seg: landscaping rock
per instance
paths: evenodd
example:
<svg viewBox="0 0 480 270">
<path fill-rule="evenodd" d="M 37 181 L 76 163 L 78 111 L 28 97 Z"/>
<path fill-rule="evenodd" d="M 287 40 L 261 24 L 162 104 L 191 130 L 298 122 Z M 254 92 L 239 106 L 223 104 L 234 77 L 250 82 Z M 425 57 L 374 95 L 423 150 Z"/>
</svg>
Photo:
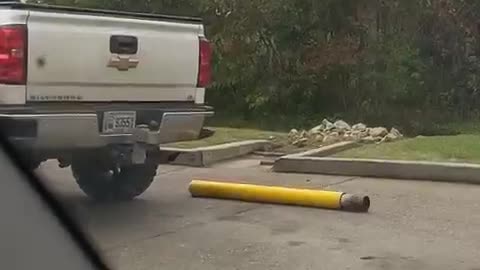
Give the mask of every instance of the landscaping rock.
<svg viewBox="0 0 480 270">
<path fill-rule="evenodd" d="M 299 137 L 300 133 L 295 129 L 293 129 L 289 132 L 288 137 L 288 141 L 291 143 L 295 142 Z"/>
<path fill-rule="evenodd" d="M 359 124 L 355 124 L 352 128 L 354 131 L 358 131 L 362 132 L 367 130 L 367 126 L 366 125 L 362 123 L 357 123 Z"/>
<path fill-rule="evenodd" d="M 361 141 L 365 143 L 374 143 L 378 142 L 382 140 L 382 137 L 378 137 L 368 136 L 361 139 Z"/>
<path fill-rule="evenodd" d="M 369 136 L 369 132 L 366 130 L 364 131 L 352 131 L 351 135 L 355 141 L 360 141 L 364 138 Z"/>
<path fill-rule="evenodd" d="M 340 133 L 334 132 L 333 132 L 328 135 L 324 137 L 323 142 L 323 143 L 328 144 L 330 144 L 341 141 L 342 139 L 339 134 Z"/>
<path fill-rule="evenodd" d="M 299 131 L 296 129 L 292 129 L 288 135 L 288 140 L 290 144 L 300 147 L 304 147 L 308 145 L 317 146 L 344 141 L 356 141 L 368 143 L 379 143 L 395 141 L 403 137 L 399 130 L 392 128 L 390 132 L 384 127 L 368 128 L 364 123 L 359 123 L 351 126 L 346 122 L 342 120 L 339 120 L 333 123 L 326 119 L 324 119 L 321 124 L 307 131 L 303 130 Z"/>
<path fill-rule="evenodd" d="M 309 131 L 309 133 L 314 135 L 322 133 L 325 129 L 325 127 L 322 123 L 322 125 L 317 126 L 313 128 Z"/>
<path fill-rule="evenodd" d="M 360 131 L 354 130 L 350 132 L 351 135 L 356 136 L 357 136 L 363 132 Z"/>
<path fill-rule="evenodd" d="M 366 131 L 362 132 L 360 132 L 360 137 L 363 138 L 370 136 L 369 135 L 369 130 L 367 129 Z"/>
<path fill-rule="evenodd" d="M 400 138 L 394 134 L 390 133 L 388 134 L 380 141 L 381 143 L 386 142 L 391 142 L 396 140 Z"/>
<path fill-rule="evenodd" d="M 357 139 L 352 135 L 344 134 L 346 135 L 344 135 L 342 140 L 345 141 L 354 141 Z"/>
<path fill-rule="evenodd" d="M 385 136 L 389 133 L 387 129 L 383 127 L 377 127 L 375 128 L 371 128 L 369 131 L 369 136 L 374 137 L 379 137 L 383 138 Z"/>
<path fill-rule="evenodd" d="M 323 142 L 324 136 L 321 134 L 319 134 L 315 136 L 315 141 L 318 142 Z"/>
<path fill-rule="evenodd" d="M 323 130 L 328 131 L 329 131 L 335 128 L 335 125 L 326 119 L 325 118 L 322 122 L 323 126 L 324 124 L 325 129 Z"/>
<path fill-rule="evenodd" d="M 390 134 L 391 134 L 397 137 L 397 139 L 402 138 L 403 138 L 403 134 L 398 130 L 396 128 L 392 128 L 390 132 Z"/>
<path fill-rule="evenodd" d="M 302 148 L 300 147 L 304 147 L 306 146 L 308 142 L 308 138 L 301 138 L 299 139 L 294 142 L 293 143 L 294 146 L 298 147 Z"/>
<path fill-rule="evenodd" d="M 334 123 L 335 129 L 336 131 L 343 132 L 350 130 L 351 130 L 351 126 L 347 123 L 345 121 L 339 120 Z"/>
</svg>

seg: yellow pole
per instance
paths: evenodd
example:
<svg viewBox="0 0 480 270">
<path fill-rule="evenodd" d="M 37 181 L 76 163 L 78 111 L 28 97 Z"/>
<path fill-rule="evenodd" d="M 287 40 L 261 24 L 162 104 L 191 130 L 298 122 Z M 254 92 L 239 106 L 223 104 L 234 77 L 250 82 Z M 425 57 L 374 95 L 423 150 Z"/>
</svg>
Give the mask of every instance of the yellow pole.
<svg viewBox="0 0 480 270">
<path fill-rule="evenodd" d="M 231 199 L 251 202 L 255 202 L 279 204 L 294 205 L 320 208 L 335 209 L 341 209 L 351 211 L 368 211 L 371 202 L 367 196 L 359 196 L 347 194 L 339 192 L 318 190 L 300 189 L 269 186 L 263 186 L 247 184 L 226 183 L 194 180 L 190 183 L 189 190 L 193 197 L 205 197 L 225 199 Z"/>
</svg>

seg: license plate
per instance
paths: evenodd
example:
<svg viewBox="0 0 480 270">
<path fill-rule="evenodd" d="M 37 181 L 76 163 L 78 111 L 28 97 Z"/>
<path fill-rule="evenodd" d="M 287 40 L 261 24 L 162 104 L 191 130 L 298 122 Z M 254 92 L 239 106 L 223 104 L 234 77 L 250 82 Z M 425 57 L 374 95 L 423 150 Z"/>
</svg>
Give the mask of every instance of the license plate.
<svg viewBox="0 0 480 270">
<path fill-rule="evenodd" d="M 113 132 L 118 133 L 131 131 L 136 125 L 136 112 L 132 111 L 114 111 L 110 112 L 105 112 L 104 115 L 103 127 L 103 131 L 109 133 Z"/>
</svg>

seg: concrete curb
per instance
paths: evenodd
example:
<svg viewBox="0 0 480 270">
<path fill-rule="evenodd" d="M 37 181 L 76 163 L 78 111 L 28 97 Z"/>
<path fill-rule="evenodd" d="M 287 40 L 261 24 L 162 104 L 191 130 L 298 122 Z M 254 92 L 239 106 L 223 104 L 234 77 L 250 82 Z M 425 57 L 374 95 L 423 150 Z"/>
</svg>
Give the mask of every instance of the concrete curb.
<svg viewBox="0 0 480 270">
<path fill-rule="evenodd" d="M 272 156 L 278 157 L 286 159 L 298 157 L 308 156 L 323 157 L 328 156 L 344 151 L 355 148 L 362 145 L 357 142 L 347 141 L 349 142 L 341 142 L 323 147 L 294 154 L 286 155 L 279 156 L 273 155 Z M 260 166 L 273 166 L 278 159 L 274 160 L 265 160 L 260 162 Z"/>
<path fill-rule="evenodd" d="M 179 153 L 178 157 L 170 164 L 198 167 L 205 167 L 213 164 L 213 163 L 238 157 L 246 155 L 256 151 L 268 149 L 271 145 L 271 142 L 266 140 L 248 140 L 250 141 L 245 141 L 205 147 L 189 149 L 173 148 L 160 148 L 163 151 Z"/>
<path fill-rule="evenodd" d="M 401 179 L 409 179 L 449 182 L 458 182 L 480 184 L 480 165 L 468 164 L 409 161 L 361 159 L 329 158 L 325 158 L 301 156 L 294 157 L 285 156 L 276 161 L 273 168 L 275 172 L 302 173 L 337 175 Z"/>
<path fill-rule="evenodd" d="M 353 141 L 347 141 L 345 142 L 341 142 L 326 146 L 311 150 L 295 154 L 284 156 L 282 157 L 285 158 L 290 158 L 307 156 L 318 157 L 324 157 L 329 156 L 348 150 L 362 146 L 361 145 L 361 144 L 357 142 Z"/>
</svg>

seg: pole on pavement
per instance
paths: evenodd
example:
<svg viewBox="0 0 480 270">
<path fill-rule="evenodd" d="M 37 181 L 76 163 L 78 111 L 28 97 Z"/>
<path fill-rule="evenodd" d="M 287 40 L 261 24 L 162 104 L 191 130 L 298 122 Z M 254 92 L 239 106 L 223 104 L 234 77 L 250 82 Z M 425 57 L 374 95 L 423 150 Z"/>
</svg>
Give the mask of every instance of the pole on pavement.
<svg viewBox="0 0 480 270">
<path fill-rule="evenodd" d="M 193 197 L 202 197 L 237 200 L 252 202 L 293 205 L 320 208 L 360 212 L 368 212 L 370 205 L 370 200 L 368 196 L 354 195 L 341 192 L 319 190 L 288 188 L 284 187 L 266 186 L 247 184 L 228 183 L 194 180 L 190 183 L 189 190 Z"/>
</svg>

